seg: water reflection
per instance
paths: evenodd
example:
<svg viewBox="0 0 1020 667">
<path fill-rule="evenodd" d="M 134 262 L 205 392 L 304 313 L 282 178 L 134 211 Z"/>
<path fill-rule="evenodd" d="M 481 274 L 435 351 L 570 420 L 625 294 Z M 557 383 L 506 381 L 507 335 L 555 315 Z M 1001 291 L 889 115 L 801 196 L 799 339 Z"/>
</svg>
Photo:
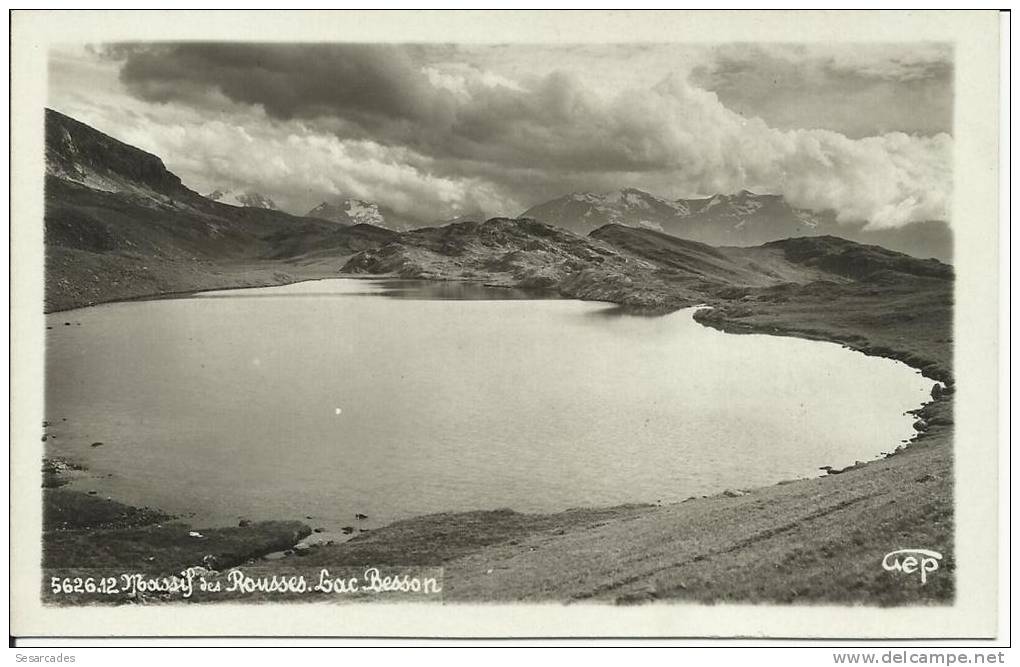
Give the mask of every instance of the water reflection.
<svg viewBox="0 0 1020 667">
<path fill-rule="evenodd" d="M 562 298 L 558 293 L 548 290 L 530 290 L 518 288 L 497 286 L 473 282 L 416 280 L 404 279 L 373 281 L 383 289 L 378 295 L 402 299 L 425 300 L 515 300 L 558 299 Z"/>
<path fill-rule="evenodd" d="M 371 278 L 367 279 L 328 279 L 308 281 L 275 287 L 230 289 L 149 297 L 144 300 L 177 299 L 285 299 L 306 298 L 314 299 L 377 296 L 414 300 L 482 300 L 486 301 L 563 299 L 558 293 L 548 290 L 507 287 L 467 281 L 443 281 L 412 279 Z M 349 283 L 341 288 L 336 287 L 339 282 Z"/>
</svg>

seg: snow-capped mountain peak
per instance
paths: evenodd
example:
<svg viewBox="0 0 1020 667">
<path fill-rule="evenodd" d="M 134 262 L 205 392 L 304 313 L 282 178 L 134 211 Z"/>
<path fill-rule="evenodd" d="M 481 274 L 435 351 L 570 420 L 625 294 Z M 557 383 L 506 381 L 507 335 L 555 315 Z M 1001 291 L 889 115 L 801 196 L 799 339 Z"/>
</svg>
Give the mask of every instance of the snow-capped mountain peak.
<svg viewBox="0 0 1020 667">
<path fill-rule="evenodd" d="M 628 187 L 604 193 L 582 192 L 573 193 L 529 209 L 523 215 L 585 233 L 607 224 L 619 224 L 662 229 L 664 224 L 687 216 L 691 212 L 684 201 L 670 201 L 633 187 Z"/>
<path fill-rule="evenodd" d="M 227 190 L 217 189 L 205 196 L 208 199 L 233 206 L 279 210 L 279 208 L 273 200 L 268 196 L 253 190 Z"/>
<path fill-rule="evenodd" d="M 703 198 L 668 200 L 635 188 L 628 188 L 601 194 L 588 192 L 570 194 L 529 209 L 522 215 L 585 234 L 607 224 L 617 224 L 659 230 L 682 237 L 720 245 L 748 245 L 784 238 L 816 233 L 836 223 L 831 213 L 794 208 L 781 195 L 756 193 L 746 189 L 730 194 L 717 194 Z"/>
<path fill-rule="evenodd" d="M 384 222 L 384 217 L 380 212 L 377 204 L 356 199 L 348 199 L 345 201 L 346 207 L 346 212 L 349 218 L 355 221 L 355 224 L 372 224 L 380 227 Z"/>
<path fill-rule="evenodd" d="M 366 224 L 398 231 L 403 231 L 420 226 L 417 220 L 410 219 L 374 202 L 353 198 L 342 198 L 332 202 L 324 201 L 309 211 L 306 216 L 332 221 L 339 224 L 351 226 L 361 224 Z"/>
</svg>

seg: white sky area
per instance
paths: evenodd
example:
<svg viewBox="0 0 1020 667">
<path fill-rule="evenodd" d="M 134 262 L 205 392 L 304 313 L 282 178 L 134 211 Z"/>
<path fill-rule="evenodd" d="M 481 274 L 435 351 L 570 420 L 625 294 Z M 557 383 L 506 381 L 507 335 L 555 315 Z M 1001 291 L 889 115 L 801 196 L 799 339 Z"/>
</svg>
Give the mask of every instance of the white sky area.
<svg viewBox="0 0 1020 667">
<path fill-rule="evenodd" d="M 835 210 L 843 221 L 867 220 L 876 228 L 947 218 L 952 186 L 952 49 L 944 44 L 902 44 L 791 45 L 783 44 L 542 46 L 181 44 L 177 45 L 69 45 L 50 51 L 49 106 L 159 157 L 195 191 L 254 190 L 271 197 L 284 209 L 301 215 L 323 200 L 352 197 L 379 203 L 425 222 L 464 214 L 517 215 L 533 205 L 567 193 L 636 187 L 670 199 L 749 190 L 783 195 L 795 206 Z"/>
</svg>

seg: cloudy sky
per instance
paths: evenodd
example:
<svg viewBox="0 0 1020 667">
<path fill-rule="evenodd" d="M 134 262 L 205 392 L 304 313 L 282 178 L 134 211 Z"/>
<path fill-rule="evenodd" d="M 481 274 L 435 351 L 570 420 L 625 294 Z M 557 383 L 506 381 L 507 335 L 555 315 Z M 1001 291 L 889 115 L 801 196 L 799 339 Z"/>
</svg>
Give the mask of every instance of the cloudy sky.
<svg viewBox="0 0 1020 667">
<path fill-rule="evenodd" d="M 789 44 L 661 45 L 296 45 L 187 43 L 65 46 L 50 52 L 49 106 L 157 155 L 194 190 L 253 189 L 273 197 L 286 211 L 304 213 L 323 200 L 352 197 L 375 201 L 427 222 L 466 213 L 516 215 L 533 205 L 567 193 L 636 187 L 670 199 L 749 190 L 784 194 L 795 206 L 836 210 L 842 220 L 869 220 L 876 228 L 947 217 L 952 185 L 952 49 L 942 44 L 793 45 Z"/>
</svg>

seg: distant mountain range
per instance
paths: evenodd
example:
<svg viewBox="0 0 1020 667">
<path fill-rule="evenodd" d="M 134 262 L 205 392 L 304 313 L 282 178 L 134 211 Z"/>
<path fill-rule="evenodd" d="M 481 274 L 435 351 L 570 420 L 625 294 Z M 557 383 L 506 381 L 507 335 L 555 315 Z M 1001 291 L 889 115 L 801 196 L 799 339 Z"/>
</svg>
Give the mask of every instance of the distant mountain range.
<svg viewBox="0 0 1020 667">
<path fill-rule="evenodd" d="M 664 199 L 633 187 L 607 193 L 572 193 L 529 208 L 520 215 L 584 235 L 609 223 L 647 229 L 718 246 L 751 246 L 797 236 L 831 235 L 880 246 L 922 258 L 933 257 L 945 262 L 952 260 L 953 238 L 948 224 L 943 221 L 926 221 L 889 229 L 868 229 L 865 222 L 839 224 L 833 211 L 814 211 L 791 206 L 783 196 L 745 191 L 697 199 Z M 198 195 L 183 185 L 178 177 L 166 170 L 161 158 L 135 149 L 72 119 L 47 110 L 46 159 L 48 175 L 101 192 L 117 193 L 167 205 L 172 200 L 183 200 L 202 208 L 196 201 Z M 399 232 L 423 227 L 486 219 L 481 212 L 464 214 L 448 220 L 419 220 L 399 213 L 379 203 L 353 198 L 344 198 L 320 203 L 303 216 L 345 226 L 370 225 Z M 278 210 L 271 196 L 248 189 L 232 190 L 216 189 L 204 199 L 242 209 Z"/>
<path fill-rule="evenodd" d="M 519 215 L 585 235 L 607 224 L 616 224 L 659 231 L 678 237 L 719 246 L 751 246 L 797 236 L 832 235 L 885 247 L 922 258 L 933 257 L 943 261 L 952 261 L 953 240 L 949 225 L 943 221 L 926 221 L 888 229 L 867 229 L 865 222 L 839 224 L 833 211 L 815 211 L 791 206 L 782 195 L 758 194 L 745 190 L 732 194 L 719 194 L 704 198 L 667 200 L 634 187 L 607 193 L 572 193 L 532 207 Z M 398 232 L 470 221 L 481 222 L 487 217 L 480 211 L 440 220 L 420 220 L 404 215 L 376 202 L 353 198 L 342 198 L 321 203 L 306 213 L 305 217 L 317 218 L 347 226 L 368 224 Z M 270 197 L 253 191 L 223 192 L 218 190 L 206 196 L 211 199 L 232 205 L 274 209 L 278 208 Z"/>
<path fill-rule="evenodd" d="M 745 190 L 733 195 L 715 195 L 709 198 L 666 200 L 634 188 L 607 193 L 573 193 L 528 209 L 521 215 L 585 234 L 607 224 L 615 224 L 652 229 L 676 235 L 682 232 L 685 238 L 707 237 L 712 239 L 696 238 L 704 242 L 737 245 L 749 245 L 792 236 L 810 234 L 824 224 L 820 216 L 814 212 L 790 207 L 781 196 L 756 194 Z"/>
<path fill-rule="evenodd" d="M 519 215 L 585 235 L 607 224 L 616 224 L 659 231 L 675 236 L 719 246 L 751 246 L 797 236 L 832 235 L 885 247 L 922 258 L 932 257 L 951 262 L 953 246 L 951 229 L 945 221 L 927 221 L 889 229 L 867 229 L 865 222 L 839 224 L 833 211 L 815 211 L 791 206 L 782 195 L 759 194 L 744 190 L 734 194 L 718 194 L 711 197 L 667 200 L 634 187 L 607 193 L 572 193 L 532 207 Z M 480 211 L 440 220 L 420 220 L 404 215 L 376 202 L 351 197 L 322 202 L 304 215 L 348 226 L 368 224 L 398 232 L 470 221 L 483 222 L 487 217 Z M 277 209 L 270 197 L 251 191 L 223 193 L 217 189 L 208 198 L 237 206 Z"/>
<path fill-rule="evenodd" d="M 792 207 L 782 195 L 758 194 L 745 190 L 735 194 L 718 194 L 708 198 L 667 200 L 634 188 L 607 193 L 574 193 L 535 206 L 522 213 L 522 217 L 529 217 L 585 235 L 606 224 L 617 224 L 660 231 L 674 236 L 722 246 L 750 246 L 795 236 L 835 235 L 865 243 L 876 244 L 920 257 L 934 257 L 947 262 L 952 258 L 952 237 L 949 225 L 941 221 L 915 223 L 896 229 L 874 230 L 865 229 L 866 223 L 837 223 L 834 212 L 821 212 Z"/>
<path fill-rule="evenodd" d="M 634 189 L 608 195 L 570 195 L 529 210 L 527 218 L 482 220 L 469 214 L 440 226 L 421 226 L 373 203 L 350 199 L 319 205 L 302 218 L 270 208 L 271 199 L 248 191 L 204 197 L 184 185 L 159 158 L 54 111 L 47 110 L 45 211 L 46 309 L 57 309 L 149 294 L 284 282 L 345 272 L 394 274 L 412 277 L 474 279 L 496 284 L 553 289 L 565 295 L 655 307 L 697 303 L 738 286 L 761 289 L 788 284 L 864 282 L 871 286 L 937 281 L 940 285 L 952 277 L 952 268 L 937 261 L 915 259 L 875 245 L 863 245 L 824 233 L 835 225 L 833 219 L 789 207 L 782 197 L 749 193 L 670 202 Z M 719 247 L 679 236 L 711 236 Z M 771 239 L 784 234 L 807 238 Z"/>
</svg>

